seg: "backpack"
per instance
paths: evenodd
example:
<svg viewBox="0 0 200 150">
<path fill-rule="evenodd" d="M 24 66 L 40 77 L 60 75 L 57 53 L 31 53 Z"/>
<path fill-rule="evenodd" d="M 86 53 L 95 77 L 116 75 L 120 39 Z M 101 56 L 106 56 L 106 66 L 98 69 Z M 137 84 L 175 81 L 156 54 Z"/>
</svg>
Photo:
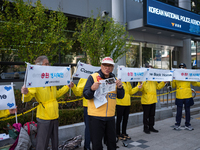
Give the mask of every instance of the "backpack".
<svg viewBox="0 0 200 150">
<path fill-rule="evenodd" d="M 82 139 L 82 135 L 77 135 L 79 136 L 76 136 L 68 140 L 63 142 L 58 148 L 60 149 L 58 150 L 73 150 L 78 147 L 81 146 Z"/>
<path fill-rule="evenodd" d="M 30 137 L 27 132 L 22 126 L 21 128 L 18 141 L 16 146 L 14 150 L 29 150 L 32 144 L 31 145 L 31 141 Z"/>
<path fill-rule="evenodd" d="M 29 122 L 28 122 L 23 125 L 23 127 L 27 132 L 30 137 L 31 141 L 32 144 L 31 149 L 35 149 L 36 145 L 36 141 L 37 131 L 37 123 L 36 123 L 33 121 Z"/>
</svg>

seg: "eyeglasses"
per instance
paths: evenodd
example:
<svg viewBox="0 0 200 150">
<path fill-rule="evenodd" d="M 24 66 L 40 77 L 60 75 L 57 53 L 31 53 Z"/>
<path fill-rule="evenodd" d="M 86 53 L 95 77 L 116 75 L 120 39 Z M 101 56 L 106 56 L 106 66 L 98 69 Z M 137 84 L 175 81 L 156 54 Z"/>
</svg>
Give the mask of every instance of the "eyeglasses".
<svg viewBox="0 0 200 150">
<path fill-rule="evenodd" d="M 105 67 L 113 67 L 113 65 L 111 64 L 101 64 Z"/>
<path fill-rule="evenodd" d="M 186 68 L 184 66 L 180 66 L 179 68 Z"/>
</svg>

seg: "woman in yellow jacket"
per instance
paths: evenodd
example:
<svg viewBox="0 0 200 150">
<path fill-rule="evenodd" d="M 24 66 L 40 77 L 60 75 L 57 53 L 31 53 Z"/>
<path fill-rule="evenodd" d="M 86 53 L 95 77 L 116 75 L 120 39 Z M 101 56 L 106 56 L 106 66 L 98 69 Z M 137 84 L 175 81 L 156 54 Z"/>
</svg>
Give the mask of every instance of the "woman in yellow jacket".
<svg viewBox="0 0 200 150">
<path fill-rule="evenodd" d="M 191 83 L 194 86 L 200 86 L 200 82 L 195 82 L 183 81 L 173 80 L 172 83 L 172 88 L 176 88 L 176 97 L 175 104 L 177 105 L 176 122 L 174 128 L 176 130 L 178 130 L 180 127 L 182 115 L 182 111 L 183 105 L 184 103 L 185 114 L 186 118 L 185 125 L 185 129 L 190 130 L 190 131 L 193 130 L 193 127 L 191 127 L 190 120 L 190 105 L 191 107 L 194 103 L 192 96 Z M 179 66 L 179 68 L 185 68 L 186 70 L 186 65 L 183 63 L 182 62 Z"/>
<path fill-rule="evenodd" d="M 137 86 L 134 88 L 133 89 L 130 83 L 131 82 L 122 82 L 123 87 L 125 92 L 124 98 L 122 99 L 118 99 L 117 97 L 116 102 L 117 100 L 116 105 L 117 118 L 116 123 L 116 134 L 118 139 L 122 140 L 131 139 L 126 132 L 127 126 L 130 110 L 131 100 L 130 96 L 137 92 L 142 86 L 143 85 Z M 122 119 L 123 117 L 122 128 L 122 134 L 120 134 L 120 126 Z"/>
<path fill-rule="evenodd" d="M 12 109 L 0 110 L 0 118 L 5 117 L 11 114 L 15 114 L 16 111 L 17 113 L 17 108 Z"/>
<path fill-rule="evenodd" d="M 21 89 L 21 93 L 24 94 L 24 102 L 28 102 L 29 101 L 34 97 L 39 104 L 37 107 L 37 112 L 36 116 L 37 120 L 37 129 L 36 146 L 36 150 L 46 150 L 48 146 L 49 140 L 51 137 L 52 149 L 54 150 L 58 150 L 58 124 L 59 126 L 58 119 L 59 115 L 57 98 L 63 95 L 68 91 L 72 84 L 68 85 L 70 86 L 64 86 L 60 89 L 58 91 L 56 86 L 43 87 L 29 88 L 25 88 L 24 85 Z M 45 56 L 40 56 L 36 59 L 35 64 L 37 65 L 48 66 L 49 64 L 48 58 Z"/>
<path fill-rule="evenodd" d="M 88 100 L 83 97 L 83 103 L 84 111 L 84 115 L 85 131 L 84 147 L 84 150 L 91 150 L 90 145 L 90 139 L 89 124 L 89 119 L 87 111 L 88 105 Z M 81 96 L 83 95 L 83 91 L 86 83 L 87 81 L 87 79 L 81 78 L 80 79 L 77 85 L 77 87 L 75 84 L 72 88 L 73 93 L 77 96 Z"/>
<path fill-rule="evenodd" d="M 157 90 L 158 90 L 162 89 L 165 85 L 165 82 L 161 82 L 159 83 L 156 81 L 145 81 L 141 83 L 138 83 L 138 85 L 143 85 L 141 89 L 138 90 L 141 91 L 142 91 L 141 103 L 143 108 L 143 119 L 144 131 L 146 134 L 150 134 L 150 130 L 152 132 L 159 132 L 158 130 L 154 129 L 155 119 L 155 111 L 157 100 Z"/>
</svg>

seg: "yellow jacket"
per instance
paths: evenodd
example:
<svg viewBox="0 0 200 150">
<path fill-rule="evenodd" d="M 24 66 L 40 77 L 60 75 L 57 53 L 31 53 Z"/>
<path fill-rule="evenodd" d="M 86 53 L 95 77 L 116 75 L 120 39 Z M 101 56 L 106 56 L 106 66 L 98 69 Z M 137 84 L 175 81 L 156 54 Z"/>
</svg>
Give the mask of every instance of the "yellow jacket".
<svg viewBox="0 0 200 150">
<path fill-rule="evenodd" d="M 10 115 L 10 113 L 8 109 L 4 110 L 0 110 L 0 118 L 5 117 L 9 115 Z"/>
<path fill-rule="evenodd" d="M 172 88 L 176 88 L 177 89 L 176 94 L 176 98 L 181 99 L 191 98 L 192 97 L 191 84 L 194 86 L 200 86 L 200 82 L 196 82 L 184 81 L 173 80 L 172 83 Z"/>
<path fill-rule="evenodd" d="M 58 91 L 56 86 L 46 87 L 44 87 L 28 88 L 29 92 L 25 95 L 24 96 L 24 102 L 27 102 L 30 101 L 34 96 L 39 104 L 37 107 L 37 112 L 36 117 L 40 119 L 47 120 L 53 120 L 58 118 L 59 116 L 58 107 L 58 103 L 56 99 L 61 96 L 65 94 L 69 89 L 68 85 L 64 86 L 60 89 Z"/>
<path fill-rule="evenodd" d="M 118 99 L 117 97 L 116 101 L 117 99 L 117 103 L 115 104 L 122 106 L 130 106 L 131 105 L 131 101 L 130 96 L 136 93 L 137 91 L 138 93 L 138 89 L 139 89 L 137 85 L 135 88 L 132 88 L 131 84 L 129 83 L 131 82 L 122 82 L 123 87 L 125 91 L 125 94 L 123 99 Z"/>
<path fill-rule="evenodd" d="M 143 84 L 142 88 L 138 90 L 141 91 L 142 91 L 141 104 L 148 104 L 146 105 L 150 104 L 157 103 L 157 91 L 155 90 L 159 90 L 162 89 L 165 85 L 165 83 L 163 82 L 158 83 L 157 81 L 144 81 Z M 140 83 L 137 84 L 140 85 Z"/>
<path fill-rule="evenodd" d="M 79 83 L 78 81 L 77 87 L 74 83 L 74 86 L 72 88 L 73 93 L 77 96 L 82 96 L 83 95 L 83 91 L 86 83 L 87 81 L 87 79 L 80 78 Z M 83 97 L 83 106 L 86 107 L 88 106 L 88 100 Z"/>
</svg>

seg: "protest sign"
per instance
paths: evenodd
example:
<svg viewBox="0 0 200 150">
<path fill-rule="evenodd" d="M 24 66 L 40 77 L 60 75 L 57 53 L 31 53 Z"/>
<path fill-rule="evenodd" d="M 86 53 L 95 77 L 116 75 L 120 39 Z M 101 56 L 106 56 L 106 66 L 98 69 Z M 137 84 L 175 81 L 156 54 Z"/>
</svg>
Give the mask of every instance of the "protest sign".
<svg viewBox="0 0 200 150">
<path fill-rule="evenodd" d="M 173 71 L 169 70 L 157 69 L 152 69 L 148 68 L 147 71 L 148 72 L 146 80 L 153 81 L 172 81 L 173 75 Z"/>
<path fill-rule="evenodd" d="M 117 78 L 123 82 L 132 82 L 145 81 L 147 76 L 147 68 L 134 68 L 122 67 L 118 66 L 118 69 L 117 74 L 118 74 Z"/>
<path fill-rule="evenodd" d="M 14 93 L 13 85 L 0 85 L 0 110 L 11 109 L 16 108 Z"/>
<path fill-rule="evenodd" d="M 174 71 L 173 76 L 173 80 L 177 80 L 188 81 L 200 81 L 200 70 L 188 69 L 173 69 Z"/>
<path fill-rule="evenodd" d="M 71 69 L 70 67 L 66 67 L 50 66 L 46 66 L 34 65 L 28 64 L 27 67 L 26 82 L 26 86 L 27 88 L 32 87 L 39 87 L 52 86 L 69 85 L 70 83 L 71 73 Z"/>
<path fill-rule="evenodd" d="M 77 70 L 73 75 L 73 77 L 75 77 L 87 79 L 89 76 L 89 75 L 94 73 L 100 70 L 102 68 L 94 66 L 87 64 L 83 63 L 79 61 L 77 65 Z"/>
</svg>

